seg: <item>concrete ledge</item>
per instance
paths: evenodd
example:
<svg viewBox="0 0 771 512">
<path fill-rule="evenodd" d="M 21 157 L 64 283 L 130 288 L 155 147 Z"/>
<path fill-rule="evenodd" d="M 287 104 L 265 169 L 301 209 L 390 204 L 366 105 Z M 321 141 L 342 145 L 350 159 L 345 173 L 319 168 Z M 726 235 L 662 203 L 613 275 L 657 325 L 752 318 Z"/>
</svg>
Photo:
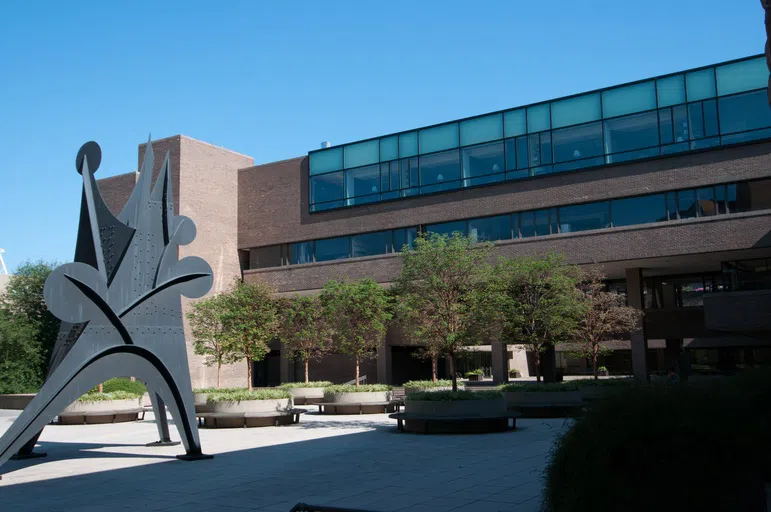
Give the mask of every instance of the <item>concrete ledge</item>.
<svg viewBox="0 0 771 512">
<path fill-rule="evenodd" d="M 255 400 L 244 400 L 239 402 L 233 401 L 225 401 L 213 403 L 208 403 L 208 408 L 210 413 L 224 413 L 228 414 L 239 413 L 243 414 L 264 413 L 285 413 L 293 408 L 293 403 L 291 398 L 285 399 Z"/>
<path fill-rule="evenodd" d="M 526 392 L 518 391 L 512 392 L 503 392 L 507 407 L 546 407 L 581 406 L 583 402 L 582 391 L 542 391 Z"/>
<path fill-rule="evenodd" d="M 371 392 L 349 392 L 337 393 L 324 391 L 323 395 L 324 403 L 331 404 L 356 404 L 380 402 L 390 402 L 393 398 L 393 391 Z"/>
<path fill-rule="evenodd" d="M 315 404 L 323 401 L 324 397 L 324 388 L 312 387 L 307 388 L 292 388 L 286 389 L 293 395 L 294 403 L 298 405 L 306 405 Z"/>
<path fill-rule="evenodd" d="M 446 401 L 412 400 L 409 399 L 405 400 L 405 413 L 409 415 L 413 415 L 429 418 L 445 418 L 477 416 L 484 417 L 506 414 L 506 401 L 502 398 L 495 399 Z"/>
<path fill-rule="evenodd" d="M 23 410 L 37 394 L 0 394 L 0 409 L 17 410 Z"/>
</svg>

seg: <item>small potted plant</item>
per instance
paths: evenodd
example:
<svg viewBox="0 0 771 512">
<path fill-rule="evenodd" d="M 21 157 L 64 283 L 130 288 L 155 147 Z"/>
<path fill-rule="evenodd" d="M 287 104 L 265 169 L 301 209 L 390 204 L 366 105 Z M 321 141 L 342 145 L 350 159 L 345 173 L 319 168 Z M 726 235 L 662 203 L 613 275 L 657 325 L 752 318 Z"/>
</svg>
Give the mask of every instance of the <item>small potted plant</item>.
<svg viewBox="0 0 771 512">
<path fill-rule="evenodd" d="M 521 376 L 522 376 L 520 371 L 516 369 L 510 369 L 509 372 L 509 377 L 512 378 L 521 378 Z"/>
<path fill-rule="evenodd" d="M 465 373 L 465 377 L 470 381 L 479 381 L 483 380 L 483 373 L 482 369 L 476 369 L 474 370 L 468 371 Z"/>
<path fill-rule="evenodd" d="M 597 371 L 598 371 L 598 376 L 608 376 L 609 374 L 607 367 L 603 366 L 600 366 Z"/>
</svg>

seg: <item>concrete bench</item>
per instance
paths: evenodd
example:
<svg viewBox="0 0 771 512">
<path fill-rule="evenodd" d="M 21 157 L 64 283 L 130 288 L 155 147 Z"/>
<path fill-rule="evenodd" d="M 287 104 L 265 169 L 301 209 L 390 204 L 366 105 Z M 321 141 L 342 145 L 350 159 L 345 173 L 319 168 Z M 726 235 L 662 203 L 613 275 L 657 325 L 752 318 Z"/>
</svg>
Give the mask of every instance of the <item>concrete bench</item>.
<svg viewBox="0 0 771 512">
<path fill-rule="evenodd" d="M 83 424 L 100 424 L 122 422 L 143 420 L 145 415 L 145 408 L 136 408 L 134 409 L 128 409 L 113 411 L 85 412 L 63 412 L 58 415 L 58 423 L 62 425 Z"/>
<path fill-rule="evenodd" d="M 196 414 L 199 421 L 199 426 L 203 426 L 211 428 L 246 428 L 298 424 L 300 420 L 300 415 L 306 413 L 307 409 L 295 408 L 287 411 L 282 411 L 258 413 L 202 413 Z"/>
<path fill-rule="evenodd" d="M 313 404 L 319 406 L 319 413 L 324 414 L 367 414 L 386 413 L 398 411 L 403 404 L 399 401 L 391 400 L 392 401 L 374 402 L 342 403 L 321 403 Z"/>
<path fill-rule="evenodd" d="M 388 415 L 390 419 L 397 419 L 397 431 L 402 432 L 406 431 L 420 433 L 478 433 L 499 432 L 516 429 L 516 420 L 520 415 L 514 412 L 508 412 L 503 414 L 487 415 L 437 417 L 405 412 Z"/>
</svg>

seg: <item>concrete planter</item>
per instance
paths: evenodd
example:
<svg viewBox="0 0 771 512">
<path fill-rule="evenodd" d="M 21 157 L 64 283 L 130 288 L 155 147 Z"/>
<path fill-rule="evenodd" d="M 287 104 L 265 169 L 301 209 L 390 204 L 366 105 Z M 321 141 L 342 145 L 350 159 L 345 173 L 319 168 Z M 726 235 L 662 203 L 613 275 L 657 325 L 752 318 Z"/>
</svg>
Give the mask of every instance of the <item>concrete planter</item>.
<svg viewBox="0 0 771 512">
<path fill-rule="evenodd" d="M 421 392 L 447 391 L 452 391 L 452 386 L 443 386 L 441 387 L 404 387 L 405 395 L 409 395 L 410 393 Z M 463 389 L 463 387 L 459 384 L 457 389 Z"/>
<path fill-rule="evenodd" d="M 393 391 L 371 392 L 353 392 L 335 393 L 324 391 L 323 396 L 324 403 L 343 404 L 353 404 L 377 402 L 386 402 L 393 399 Z"/>
<path fill-rule="evenodd" d="M 290 397 L 285 399 L 252 400 L 234 401 L 227 401 L 212 403 L 208 403 L 209 412 L 214 413 L 264 413 L 287 412 L 293 408 L 293 401 Z"/>
<path fill-rule="evenodd" d="M 66 407 L 63 413 L 72 414 L 101 414 L 109 412 L 119 412 L 123 410 L 130 410 L 140 408 L 141 406 L 140 398 L 135 399 L 109 400 L 94 402 L 84 402 L 76 401 Z"/>
<path fill-rule="evenodd" d="M 23 410 L 37 394 L 0 394 L 0 409 L 19 410 Z"/>
<path fill-rule="evenodd" d="M 506 401 L 502 398 L 494 398 L 496 399 L 473 400 L 441 401 L 405 400 L 405 412 L 409 414 L 413 414 L 428 418 L 437 418 L 470 417 L 477 416 L 481 417 L 502 415 L 506 413 Z"/>
<path fill-rule="evenodd" d="M 208 403 L 207 402 L 207 398 L 209 396 L 205 393 L 194 393 L 194 405 L 196 413 L 207 413 L 212 412 Z"/>
<path fill-rule="evenodd" d="M 318 403 L 322 401 L 324 397 L 324 387 L 309 387 L 307 388 L 291 388 L 287 389 L 293 396 L 294 402 L 301 405 Z"/>
<path fill-rule="evenodd" d="M 482 375 L 469 375 L 467 379 L 471 382 L 476 382 L 484 380 Z"/>
<path fill-rule="evenodd" d="M 504 392 L 504 396 L 508 407 L 563 407 L 580 406 L 583 400 L 581 391 L 544 391 L 526 392 L 519 391 L 515 392 Z"/>
</svg>

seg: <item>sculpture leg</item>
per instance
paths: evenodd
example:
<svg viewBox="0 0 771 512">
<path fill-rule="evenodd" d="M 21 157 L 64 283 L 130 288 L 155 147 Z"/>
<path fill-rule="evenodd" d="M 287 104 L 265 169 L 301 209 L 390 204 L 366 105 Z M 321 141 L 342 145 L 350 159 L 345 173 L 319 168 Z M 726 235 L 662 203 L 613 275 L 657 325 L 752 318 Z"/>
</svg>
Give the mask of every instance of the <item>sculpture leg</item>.
<svg viewBox="0 0 771 512">
<path fill-rule="evenodd" d="M 159 441 L 146 444 L 147 447 L 170 446 L 180 445 L 180 441 L 171 441 L 169 430 L 165 404 L 162 398 L 154 391 L 150 389 L 148 391 L 152 405 L 154 417 L 155 417 L 159 435 Z"/>
<path fill-rule="evenodd" d="M 39 437 L 43 433 L 40 431 L 23 446 L 15 455 L 11 456 L 11 460 L 22 460 L 46 457 L 48 453 L 44 452 L 35 452 L 34 449 Z"/>
</svg>

